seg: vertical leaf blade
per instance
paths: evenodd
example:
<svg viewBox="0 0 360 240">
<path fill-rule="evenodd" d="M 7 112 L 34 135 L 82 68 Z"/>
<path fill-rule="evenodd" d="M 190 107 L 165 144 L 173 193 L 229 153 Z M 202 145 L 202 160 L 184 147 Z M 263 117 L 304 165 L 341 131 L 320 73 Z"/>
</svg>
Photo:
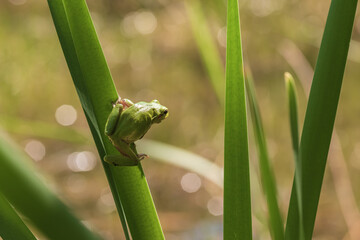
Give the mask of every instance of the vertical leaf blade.
<svg viewBox="0 0 360 240">
<path fill-rule="evenodd" d="M 316 66 L 316 67 L 308 103 L 300 144 L 299 153 L 299 160 L 301 165 L 302 175 L 301 173 L 304 230 L 305 234 L 305 239 L 311 239 L 312 235 L 323 178 L 329 146 L 333 128 L 344 71 L 352 30 L 357 2 L 357 0 L 332 0 Z M 297 208 L 295 189 L 293 188 L 290 202 L 286 232 L 286 239 L 300 239 L 294 228 L 298 219 L 298 206 Z"/>
<path fill-rule="evenodd" d="M 224 162 L 224 240 L 244 239 L 247 240 L 252 239 L 251 208 L 249 169 L 248 142 L 245 96 L 245 88 L 243 71 L 241 41 L 240 30 L 240 21 L 238 4 L 238 0 L 229 0 L 227 14 L 227 34 L 226 67 L 226 83 L 225 118 L 225 139 Z"/>
</svg>

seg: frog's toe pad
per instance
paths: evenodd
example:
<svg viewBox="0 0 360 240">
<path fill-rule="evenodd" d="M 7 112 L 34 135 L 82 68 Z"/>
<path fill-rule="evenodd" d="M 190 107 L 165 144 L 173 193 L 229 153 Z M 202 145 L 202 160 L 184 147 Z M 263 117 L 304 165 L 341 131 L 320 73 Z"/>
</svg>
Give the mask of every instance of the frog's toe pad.
<svg viewBox="0 0 360 240">
<path fill-rule="evenodd" d="M 118 104 L 121 103 L 122 100 L 121 97 L 118 97 L 118 99 L 114 101 L 111 102 L 113 107 L 114 107 Z"/>
<path fill-rule="evenodd" d="M 142 159 L 147 158 L 150 157 L 146 154 L 138 154 L 139 161 L 140 160 L 144 160 Z"/>
</svg>

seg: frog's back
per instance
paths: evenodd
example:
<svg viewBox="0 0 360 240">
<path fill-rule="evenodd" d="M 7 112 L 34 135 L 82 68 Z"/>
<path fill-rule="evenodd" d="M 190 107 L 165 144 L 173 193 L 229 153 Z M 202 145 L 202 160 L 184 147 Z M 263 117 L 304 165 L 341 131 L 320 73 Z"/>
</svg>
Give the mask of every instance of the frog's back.
<svg viewBox="0 0 360 240">
<path fill-rule="evenodd" d="M 116 127 L 116 131 L 115 135 L 121 140 L 129 143 L 134 142 L 138 140 L 148 131 L 151 126 L 152 119 L 151 118 L 151 114 L 149 113 L 146 105 L 138 104 L 134 104 L 134 105 L 123 111 L 118 122 L 118 126 Z"/>
</svg>

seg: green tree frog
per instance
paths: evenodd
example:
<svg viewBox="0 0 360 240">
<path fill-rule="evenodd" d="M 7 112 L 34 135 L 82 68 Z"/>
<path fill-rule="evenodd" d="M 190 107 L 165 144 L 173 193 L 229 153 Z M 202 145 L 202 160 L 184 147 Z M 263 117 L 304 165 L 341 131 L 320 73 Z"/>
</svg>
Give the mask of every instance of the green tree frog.
<svg viewBox="0 0 360 240">
<path fill-rule="evenodd" d="M 135 142 L 143 137 L 154 123 L 159 123 L 168 116 L 168 109 L 160 104 L 158 100 L 154 100 L 150 102 L 139 102 L 134 104 L 133 102 L 127 99 L 119 99 L 113 104 L 113 108 L 107 120 L 105 128 L 105 133 L 109 138 L 114 146 L 122 155 L 106 155 L 104 159 L 105 161 L 114 165 L 115 166 L 133 166 L 138 165 L 139 161 L 148 156 L 145 154 L 138 154 L 136 148 Z"/>
</svg>

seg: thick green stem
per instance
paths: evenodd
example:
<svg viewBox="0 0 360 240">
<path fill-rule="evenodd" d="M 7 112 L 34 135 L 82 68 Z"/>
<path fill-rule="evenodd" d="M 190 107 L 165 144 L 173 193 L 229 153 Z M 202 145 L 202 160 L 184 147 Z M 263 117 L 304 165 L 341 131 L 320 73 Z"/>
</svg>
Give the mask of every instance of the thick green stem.
<svg viewBox="0 0 360 240">
<path fill-rule="evenodd" d="M 96 144 L 102 160 L 105 155 L 114 155 L 119 153 L 114 147 L 104 133 L 105 125 L 107 118 L 112 108 L 112 104 L 118 97 L 114 84 L 102 51 L 85 0 L 79 0 L 75 1 L 69 0 L 49 0 L 48 2 L 62 47 L 76 88 Z M 125 214 L 127 223 L 133 239 L 139 240 L 156 239 L 164 239 L 162 231 L 147 183 L 141 166 L 129 167 L 114 167 L 102 161 L 121 218 L 122 216 L 122 207 Z M 122 219 L 123 227 L 126 233 L 126 225 L 124 219 Z"/>
</svg>

